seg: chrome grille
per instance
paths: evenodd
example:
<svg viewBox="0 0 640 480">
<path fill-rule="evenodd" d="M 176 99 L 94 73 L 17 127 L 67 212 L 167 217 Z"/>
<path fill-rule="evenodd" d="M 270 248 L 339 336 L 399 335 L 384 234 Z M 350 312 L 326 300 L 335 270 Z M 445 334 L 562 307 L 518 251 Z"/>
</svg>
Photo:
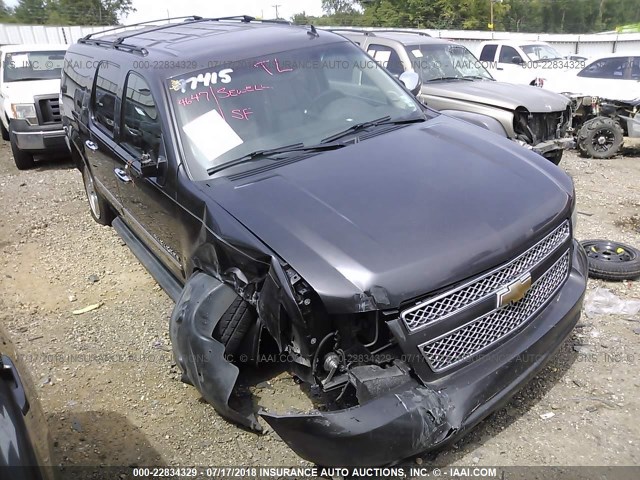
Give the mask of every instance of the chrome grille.
<svg viewBox="0 0 640 480">
<path fill-rule="evenodd" d="M 546 258 L 570 237 L 569 221 L 566 221 L 544 238 L 517 258 L 491 272 L 457 288 L 423 302 L 402 312 L 401 316 L 408 330 L 412 332 L 417 330 L 432 322 L 449 316 L 479 300 L 493 294 L 501 288 L 530 270 Z"/>
<path fill-rule="evenodd" d="M 433 371 L 438 372 L 448 369 L 458 363 L 478 354 L 525 324 L 556 292 L 568 276 L 570 260 L 570 251 L 567 251 L 551 268 L 533 284 L 522 300 L 490 313 L 438 338 L 422 344 L 418 347 Z"/>
</svg>

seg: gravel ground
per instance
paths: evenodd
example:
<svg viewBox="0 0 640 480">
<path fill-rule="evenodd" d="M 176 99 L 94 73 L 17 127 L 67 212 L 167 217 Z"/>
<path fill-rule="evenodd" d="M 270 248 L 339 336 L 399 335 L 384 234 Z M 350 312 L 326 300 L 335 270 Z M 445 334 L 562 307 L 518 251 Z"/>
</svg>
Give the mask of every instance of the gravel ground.
<svg viewBox="0 0 640 480">
<path fill-rule="evenodd" d="M 63 465 L 306 465 L 274 434 L 257 435 L 243 430 L 219 417 L 201 398 L 194 388 L 181 383 L 170 352 L 168 325 L 172 304 L 111 228 L 98 226 L 90 217 L 79 173 L 66 160 L 42 161 L 33 171 L 16 171 L 7 142 L 0 144 L 0 231 L 1 267 L 0 302 L 3 323 L 28 363 L 50 426 L 58 462 Z M 497 411 L 460 442 L 438 453 L 411 460 L 414 464 L 463 465 L 640 465 L 640 380 L 637 374 L 640 355 L 640 314 L 584 317 L 550 365 L 504 408 Z M 611 238 L 640 247 L 640 150 L 629 149 L 627 155 L 608 160 L 587 160 L 569 152 L 560 165 L 575 178 L 578 196 L 579 238 Z M 253 390 L 260 403 L 286 407 L 302 393 L 289 377 L 282 375 Z M 640 282 L 607 283 L 590 279 L 588 288 L 606 287 L 623 299 L 640 298 Z M 99 303 L 100 307 L 76 316 L 72 311 Z"/>
</svg>

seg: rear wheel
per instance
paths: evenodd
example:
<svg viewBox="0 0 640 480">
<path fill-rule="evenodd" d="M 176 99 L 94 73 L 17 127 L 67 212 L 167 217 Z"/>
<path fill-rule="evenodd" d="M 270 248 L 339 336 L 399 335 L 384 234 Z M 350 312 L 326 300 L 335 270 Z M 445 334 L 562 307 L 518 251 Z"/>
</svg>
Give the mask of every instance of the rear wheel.
<svg viewBox="0 0 640 480">
<path fill-rule="evenodd" d="M 82 173 L 85 190 L 89 204 L 91 214 L 96 222 L 102 225 L 110 225 L 113 219 L 113 215 L 111 207 L 104 197 L 96 190 L 94 180 L 92 175 L 88 168 L 84 166 Z"/>
<path fill-rule="evenodd" d="M 578 148 L 583 156 L 598 158 L 608 158 L 616 154 L 622 145 L 623 141 L 623 131 L 619 124 L 612 119 L 607 117 L 596 117 L 584 123 L 578 133 Z"/>
</svg>

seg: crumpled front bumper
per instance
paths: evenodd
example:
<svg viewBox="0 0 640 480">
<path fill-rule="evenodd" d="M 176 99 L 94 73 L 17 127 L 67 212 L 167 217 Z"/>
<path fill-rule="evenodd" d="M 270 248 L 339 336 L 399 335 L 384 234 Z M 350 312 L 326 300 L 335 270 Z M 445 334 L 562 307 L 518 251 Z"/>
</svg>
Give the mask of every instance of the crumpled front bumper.
<svg viewBox="0 0 640 480">
<path fill-rule="evenodd" d="M 561 138 L 538 143 L 530 148 L 537 153 L 544 156 L 544 155 L 555 151 L 575 148 L 575 143 L 574 139 L 569 137 Z"/>
<path fill-rule="evenodd" d="M 341 411 L 321 412 L 299 415 L 278 415 L 265 412 L 260 414 L 289 446 L 301 457 L 323 466 L 366 466 L 385 465 L 422 452 L 435 449 L 457 439 L 488 415 L 503 405 L 540 370 L 568 336 L 579 319 L 587 280 L 587 259 L 581 247 L 575 242 L 571 273 L 563 287 L 537 316 L 508 340 L 488 354 L 429 385 L 421 385 L 414 379 L 362 405 Z"/>
</svg>

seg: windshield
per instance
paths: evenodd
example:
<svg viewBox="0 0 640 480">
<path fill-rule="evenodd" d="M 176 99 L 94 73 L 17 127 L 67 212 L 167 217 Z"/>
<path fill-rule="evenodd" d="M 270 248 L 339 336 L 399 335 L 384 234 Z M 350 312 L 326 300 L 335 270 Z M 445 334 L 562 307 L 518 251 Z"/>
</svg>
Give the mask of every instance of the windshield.
<svg viewBox="0 0 640 480">
<path fill-rule="evenodd" d="M 208 178 L 207 171 L 220 171 L 220 166 L 264 150 L 279 149 L 286 146 L 307 147 L 319 144 L 325 140 L 359 124 L 382 119 L 386 122 L 401 121 L 423 116 L 422 109 L 416 100 L 359 48 L 349 42 L 301 48 L 243 60 L 174 77 L 168 80 L 168 87 L 191 176 L 197 179 Z"/>
<path fill-rule="evenodd" d="M 541 60 L 550 60 L 563 58 L 561 54 L 549 45 L 533 44 L 531 45 L 521 45 L 522 50 L 526 53 L 530 60 L 536 61 Z"/>
<path fill-rule="evenodd" d="M 6 53 L 3 69 L 3 78 L 5 82 L 11 82 L 50 79 L 60 79 L 64 60 L 65 50 L 58 50 L 56 51 L 16 52 Z"/>
<path fill-rule="evenodd" d="M 409 46 L 405 47 L 411 60 L 414 69 L 421 77 L 423 83 L 444 79 L 448 80 L 456 78 L 479 79 L 494 80 L 482 63 L 468 49 L 461 45 L 450 44 L 421 44 L 423 45 Z"/>
</svg>

